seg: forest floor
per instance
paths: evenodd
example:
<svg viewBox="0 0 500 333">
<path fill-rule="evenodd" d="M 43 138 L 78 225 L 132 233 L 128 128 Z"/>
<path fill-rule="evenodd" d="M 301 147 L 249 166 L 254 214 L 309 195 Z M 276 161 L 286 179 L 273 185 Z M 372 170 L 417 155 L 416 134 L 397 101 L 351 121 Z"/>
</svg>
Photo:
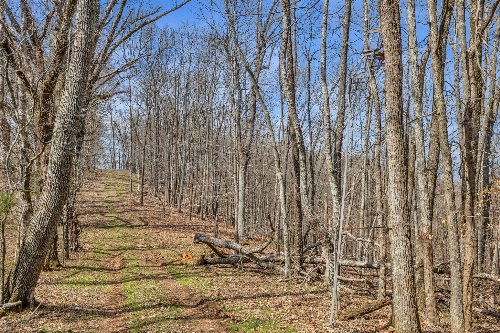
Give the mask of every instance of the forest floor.
<svg viewBox="0 0 500 333">
<path fill-rule="evenodd" d="M 389 332 L 390 306 L 351 321 L 339 322 L 333 331 L 326 328 L 330 295 L 319 283 L 306 283 L 302 280 L 284 280 L 277 272 L 259 270 L 251 265 L 241 268 L 222 266 L 195 266 L 190 258 L 210 254 L 210 250 L 200 244 L 192 244 L 195 231 L 213 235 L 214 223 L 194 217 L 190 220 L 188 216 L 169 209 L 165 211 L 157 199 L 146 197 L 144 206 L 140 206 L 138 197 L 128 193 L 128 176 L 125 172 L 98 171 L 91 183 L 83 189 L 79 197 L 79 219 L 83 225 L 81 237 L 82 250 L 65 262 L 63 266 L 42 274 L 35 295 L 41 306 L 21 313 L 10 313 L 0 319 L 0 332 L 236 332 Z M 373 300 L 364 288 L 342 287 L 341 308 L 355 308 Z M 477 323 L 475 332 L 500 332 L 500 326 L 489 320 Z M 231 238 L 230 230 L 221 230 L 220 238 Z M 426 330 L 426 332 L 442 332 L 438 330 Z M 442 314 L 444 322 L 447 314 Z"/>
</svg>

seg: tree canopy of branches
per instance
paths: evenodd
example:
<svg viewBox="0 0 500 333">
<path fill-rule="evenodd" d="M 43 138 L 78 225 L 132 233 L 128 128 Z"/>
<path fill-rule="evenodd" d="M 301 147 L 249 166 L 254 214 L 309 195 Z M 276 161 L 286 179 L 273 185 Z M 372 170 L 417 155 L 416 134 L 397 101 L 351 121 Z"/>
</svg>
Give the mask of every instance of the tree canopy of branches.
<svg viewBox="0 0 500 333">
<path fill-rule="evenodd" d="M 20 227 L 14 268 L 2 284 L 2 302 L 33 303 L 33 294 L 40 272 L 58 258 L 57 235 L 62 231 L 63 259 L 79 248 L 80 225 L 75 214 L 76 195 L 90 169 L 105 168 L 129 170 L 131 192 L 138 192 L 142 206 L 145 194 L 156 197 L 164 207 L 212 221 L 214 236 L 196 235 L 206 245 L 241 251 L 237 255 L 204 260 L 204 264 L 253 261 L 263 268 L 278 269 L 286 278 L 308 274 L 308 265 L 320 263 L 318 274 L 333 293 L 330 324 L 334 325 L 340 307 L 338 300 L 344 265 L 377 270 L 377 297 L 384 306 L 390 294 L 396 332 L 421 332 L 421 322 L 439 326 L 437 290 L 448 291 L 451 332 L 473 332 L 474 278 L 483 273 L 494 280 L 500 275 L 500 244 L 498 142 L 500 12 L 498 0 L 463 1 L 409 0 L 403 4 L 393 0 L 363 1 L 238 0 L 192 1 L 189 5 L 201 18 L 176 28 L 160 25 L 159 20 L 188 3 L 182 0 L 166 8 L 153 8 L 128 0 L 90 1 L 81 0 L 47 1 L 41 7 L 24 0 L 0 2 L 0 170 L 2 191 L 18 198 L 2 214 L 15 216 Z M 247 238 L 270 238 L 274 255 L 261 257 L 243 245 Z M 234 229 L 234 240 L 218 240 L 220 225 Z"/>
</svg>

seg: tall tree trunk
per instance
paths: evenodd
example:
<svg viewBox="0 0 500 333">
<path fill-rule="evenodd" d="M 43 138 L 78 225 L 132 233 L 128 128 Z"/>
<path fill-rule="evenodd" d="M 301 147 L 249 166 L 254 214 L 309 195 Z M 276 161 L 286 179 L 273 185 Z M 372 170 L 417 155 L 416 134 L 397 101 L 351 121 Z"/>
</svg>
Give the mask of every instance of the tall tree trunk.
<svg viewBox="0 0 500 333">
<path fill-rule="evenodd" d="M 379 261 L 386 264 L 387 254 L 387 228 L 384 217 L 384 211 L 382 187 L 382 172 L 381 161 L 382 139 L 382 107 L 376 82 L 373 70 L 373 65 L 372 61 L 367 60 L 365 66 L 368 73 L 368 82 L 369 96 L 375 111 L 375 126 L 374 151 L 373 159 L 374 167 L 373 177 L 374 181 L 375 198 L 376 202 L 375 207 L 375 223 L 378 233 L 377 237 L 380 246 L 379 251 Z M 370 8 L 367 0 L 363 0 L 364 24 L 363 28 L 364 32 L 364 47 L 366 51 L 370 48 L 371 41 L 369 33 L 370 25 Z M 377 298 L 382 299 L 386 297 L 386 265 L 384 264 L 379 267 L 379 276 L 377 294 Z"/>
<path fill-rule="evenodd" d="M 0 65 L 0 70 L 3 72 L 0 76 L 0 133 L 0 170 L 9 168 L 9 165 L 7 165 L 7 156 L 10 148 L 11 142 L 11 129 L 7 118 L 7 107 L 5 107 L 5 78 L 8 74 L 8 71 L 3 69 L 7 67 L 2 63 Z M 3 35 L 2 28 L 0 28 L 0 38 L 4 38 Z"/>
<path fill-rule="evenodd" d="M 423 93 L 425 72 L 428 52 L 427 52 L 419 65 L 416 27 L 415 10 L 415 4 L 414 0 L 408 2 L 408 19 L 409 43 L 412 86 L 411 92 L 413 109 L 415 119 L 414 124 L 415 146 L 416 159 L 417 197 L 418 216 L 419 223 L 417 239 L 417 257 L 421 257 L 423 264 L 422 270 L 425 298 L 425 317 L 431 324 L 435 323 L 437 314 L 435 297 L 433 265 L 432 226 L 428 186 L 425 146 L 425 137 L 423 121 Z"/>
<path fill-rule="evenodd" d="M 482 115 L 479 141 L 478 146 L 478 154 L 477 165 L 478 175 L 477 179 L 481 205 L 479 209 L 482 210 L 475 215 L 482 215 L 482 221 L 478 227 L 478 249 L 477 253 L 478 263 L 478 270 L 481 271 L 485 269 L 486 243 L 488 233 L 491 237 L 491 229 L 487 227 L 491 222 L 490 216 L 491 198 L 491 194 L 488 190 L 491 183 L 490 174 L 491 152 L 491 148 L 493 128 L 494 123 L 497 118 L 498 108 L 500 101 L 500 94 L 496 76 L 497 70 L 498 57 L 500 38 L 500 15 L 498 15 L 496 21 L 496 29 L 494 37 L 494 41 L 490 57 L 491 61 L 490 65 L 489 80 L 488 103 L 486 109 Z"/>
<path fill-rule="evenodd" d="M 129 145 L 130 143 L 129 150 L 128 164 L 129 172 L 129 192 L 133 194 L 133 173 L 135 172 L 134 151 L 134 142 L 133 137 L 134 129 L 133 118 L 132 99 L 132 95 L 131 80 L 129 75 L 128 80 L 128 93 L 129 115 Z M 165 193 L 167 190 L 165 187 Z"/>
<path fill-rule="evenodd" d="M 404 149 L 402 81 L 402 53 L 399 2 L 392 0 L 382 0 L 379 4 L 379 10 L 385 57 L 386 121 L 387 161 L 388 175 L 388 203 L 389 213 L 388 218 L 390 227 L 392 268 L 393 294 L 393 318 L 396 332 L 401 333 L 420 332 L 420 325 L 417 310 L 412 249 L 407 201 Z"/>
<path fill-rule="evenodd" d="M 95 0 L 78 0 L 77 4 L 74 43 L 66 75 L 66 83 L 63 90 L 55 124 L 46 176 L 46 181 L 35 212 L 26 233 L 17 259 L 9 279 L 5 298 L 11 301 L 22 301 L 23 306 L 33 302 L 33 295 L 44 260 L 47 254 L 67 197 L 68 186 L 71 175 L 72 155 L 76 125 L 79 117 L 85 117 L 85 110 L 79 109 L 85 100 L 88 72 L 95 48 L 94 42 L 95 38 L 94 33 L 99 14 L 99 2 Z"/>
<path fill-rule="evenodd" d="M 339 189 L 341 188 L 340 184 L 341 176 L 341 154 L 343 143 L 344 128 L 345 124 L 346 102 L 347 76 L 347 61 L 349 46 L 349 39 L 351 15 L 352 0 L 345 0 L 345 9 L 342 24 L 342 34 L 339 73 L 338 104 L 335 128 L 334 159 L 334 170 Z"/>
<path fill-rule="evenodd" d="M 116 161 L 116 156 L 115 137 L 115 127 L 113 119 L 113 109 L 110 109 L 110 117 L 111 137 L 111 169 L 113 169 L 113 170 L 117 168 Z"/>
<path fill-rule="evenodd" d="M 322 107 L 326 154 L 328 178 L 332 203 L 332 210 L 331 215 L 325 223 L 321 231 L 323 245 L 323 254 L 326 263 L 325 270 L 325 282 L 330 286 L 333 282 L 333 276 L 335 261 L 334 252 L 335 254 L 335 240 L 338 236 L 338 225 L 340 213 L 340 198 L 338 184 L 335 172 L 335 158 L 332 143 L 331 132 L 332 134 L 329 100 L 328 86 L 327 82 L 326 71 L 327 60 L 326 56 L 327 42 L 328 22 L 329 0 L 325 0 L 323 7 L 322 32 L 321 49 L 321 57 L 320 70 L 322 97 Z"/>
<path fill-rule="evenodd" d="M 442 160 L 443 158 L 443 179 L 446 205 L 447 209 L 448 237 L 448 250 L 450 259 L 451 279 L 451 291 L 450 306 L 451 328 L 452 332 L 462 332 L 464 328 L 464 315 L 462 307 L 462 283 L 460 259 L 460 249 L 458 228 L 455 209 L 455 197 L 453 177 L 452 154 L 448 136 L 448 124 L 446 114 L 446 107 L 443 89 L 444 79 L 444 65 L 443 43 L 446 41 L 447 31 L 438 31 L 437 21 L 436 17 L 437 13 L 436 0 L 429 0 L 428 5 L 430 29 L 430 33 L 431 65 L 433 73 L 434 93 L 434 110 L 439 120 L 439 138 Z M 451 8 L 444 7 L 442 13 L 441 18 L 441 22 L 446 22 L 449 18 L 451 14 Z"/>
<path fill-rule="evenodd" d="M 292 45 L 291 31 L 292 26 L 291 21 L 291 8 L 289 0 L 282 0 L 283 12 L 283 25 L 282 40 L 280 60 L 280 71 L 283 87 L 283 92 L 287 104 L 289 116 L 291 121 L 291 127 L 295 134 L 295 143 L 299 152 L 300 182 L 301 203 L 305 219 L 309 222 L 313 222 L 315 219 L 313 215 L 313 207 L 311 207 L 307 193 L 307 181 L 306 177 L 307 173 L 306 155 L 303 135 L 296 105 L 296 82 L 293 50 Z"/>
</svg>

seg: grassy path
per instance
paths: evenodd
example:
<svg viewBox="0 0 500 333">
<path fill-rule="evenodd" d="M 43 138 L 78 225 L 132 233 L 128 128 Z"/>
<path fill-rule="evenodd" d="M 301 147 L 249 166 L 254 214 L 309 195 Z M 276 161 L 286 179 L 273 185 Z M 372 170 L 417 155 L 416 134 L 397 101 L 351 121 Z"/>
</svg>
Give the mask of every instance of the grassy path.
<svg viewBox="0 0 500 333">
<path fill-rule="evenodd" d="M 202 221 L 195 217 L 190 221 L 187 216 L 168 209 L 164 212 L 158 200 L 146 196 L 144 207 L 140 206 L 137 196 L 128 193 L 128 174 L 117 171 L 97 171 L 91 183 L 80 193 L 78 212 L 83 228 L 81 236 L 82 251 L 73 254 L 63 267 L 42 274 L 35 295 L 42 305 L 38 309 L 0 317 L 0 332 L 45 332 L 58 333 L 81 332 L 154 333 L 231 332 L 254 333 L 343 332 L 386 332 L 391 310 L 387 307 L 355 321 L 339 322 L 333 331 L 326 328 L 329 300 L 329 295 L 319 283 L 305 283 L 304 279 L 285 280 L 276 272 L 257 269 L 251 265 L 245 265 L 244 269 L 227 266 L 198 266 L 179 261 L 186 253 L 195 257 L 211 253 L 204 245 L 193 244 L 194 232 L 213 233 L 214 224 L 210 221 Z M 342 285 L 341 302 L 343 309 L 357 307 L 374 298 L 367 294 L 365 286 L 346 288 Z M 231 230 L 221 227 L 221 238 L 231 238 Z M 262 244 L 265 240 L 260 240 L 256 243 Z"/>
<path fill-rule="evenodd" d="M 166 228 L 156 223 L 163 220 L 161 208 L 148 200 L 143 208 L 136 204 L 134 197 L 128 194 L 124 174 L 106 173 L 98 175 L 98 181 L 83 191 L 80 200 L 80 219 L 84 225 L 81 242 L 84 248 L 65 264 L 65 268 L 43 274 L 36 294 L 43 306 L 35 311 L 5 318 L 0 321 L 0 331 L 5 332 L 213 332 L 225 332 L 227 318 L 214 302 L 206 301 L 202 295 L 172 277 L 166 264 L 179 256 L 177 244 L 168 244 L 173 238 Z"/>
</svg>

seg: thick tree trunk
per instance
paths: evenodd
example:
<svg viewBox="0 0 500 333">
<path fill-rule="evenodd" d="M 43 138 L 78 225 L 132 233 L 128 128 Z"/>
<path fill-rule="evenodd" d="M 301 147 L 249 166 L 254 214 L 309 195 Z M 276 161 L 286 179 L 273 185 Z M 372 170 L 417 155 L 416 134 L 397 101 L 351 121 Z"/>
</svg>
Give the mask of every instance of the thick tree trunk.
<svg viewBox="0 0 500 333">
<path fill-rule="evenodd" d="M 73 48 L 66 75 L 66 83 L 62 95 L 53 135 L 45 185 L 39 200 L 37 208 L 29 225 L 17 259 L 9 278 L 6 295 L 6 299 L 12 302 L 21 301 L 25 306 L 33 302 L 33 295 L 44 260 L 47 254 L 66 199 L 71 172 L 72 154 L 74 142 L 74 129 L 79 117 L 85 117 L 85 110 L 79 109 L 85 98 L 88 72 L 94 51 L 94 30 L 99 15 L 99 2 L 95 0 L 78 0 L 77 7 L 76 23 Z"/>
<path fill-rule="evenodd" d="M 420 325 L 417 310 L 412 251 L 406 189 L 406 173 L 404 157 L 403 109 L 402 88 L 402 53 L 399 2 L 392 0 L 382 0 L 379 5 L 380 17 L 385 56 L 386 120 L 387 161 L 388 175 L 388 187 L 387 191 L 389 212 L 388 219 L 390 227 L 392 268 L 393 294 L 393 319 L 396 332 L 403 333 L 420 332 Z"/>
</svg>

